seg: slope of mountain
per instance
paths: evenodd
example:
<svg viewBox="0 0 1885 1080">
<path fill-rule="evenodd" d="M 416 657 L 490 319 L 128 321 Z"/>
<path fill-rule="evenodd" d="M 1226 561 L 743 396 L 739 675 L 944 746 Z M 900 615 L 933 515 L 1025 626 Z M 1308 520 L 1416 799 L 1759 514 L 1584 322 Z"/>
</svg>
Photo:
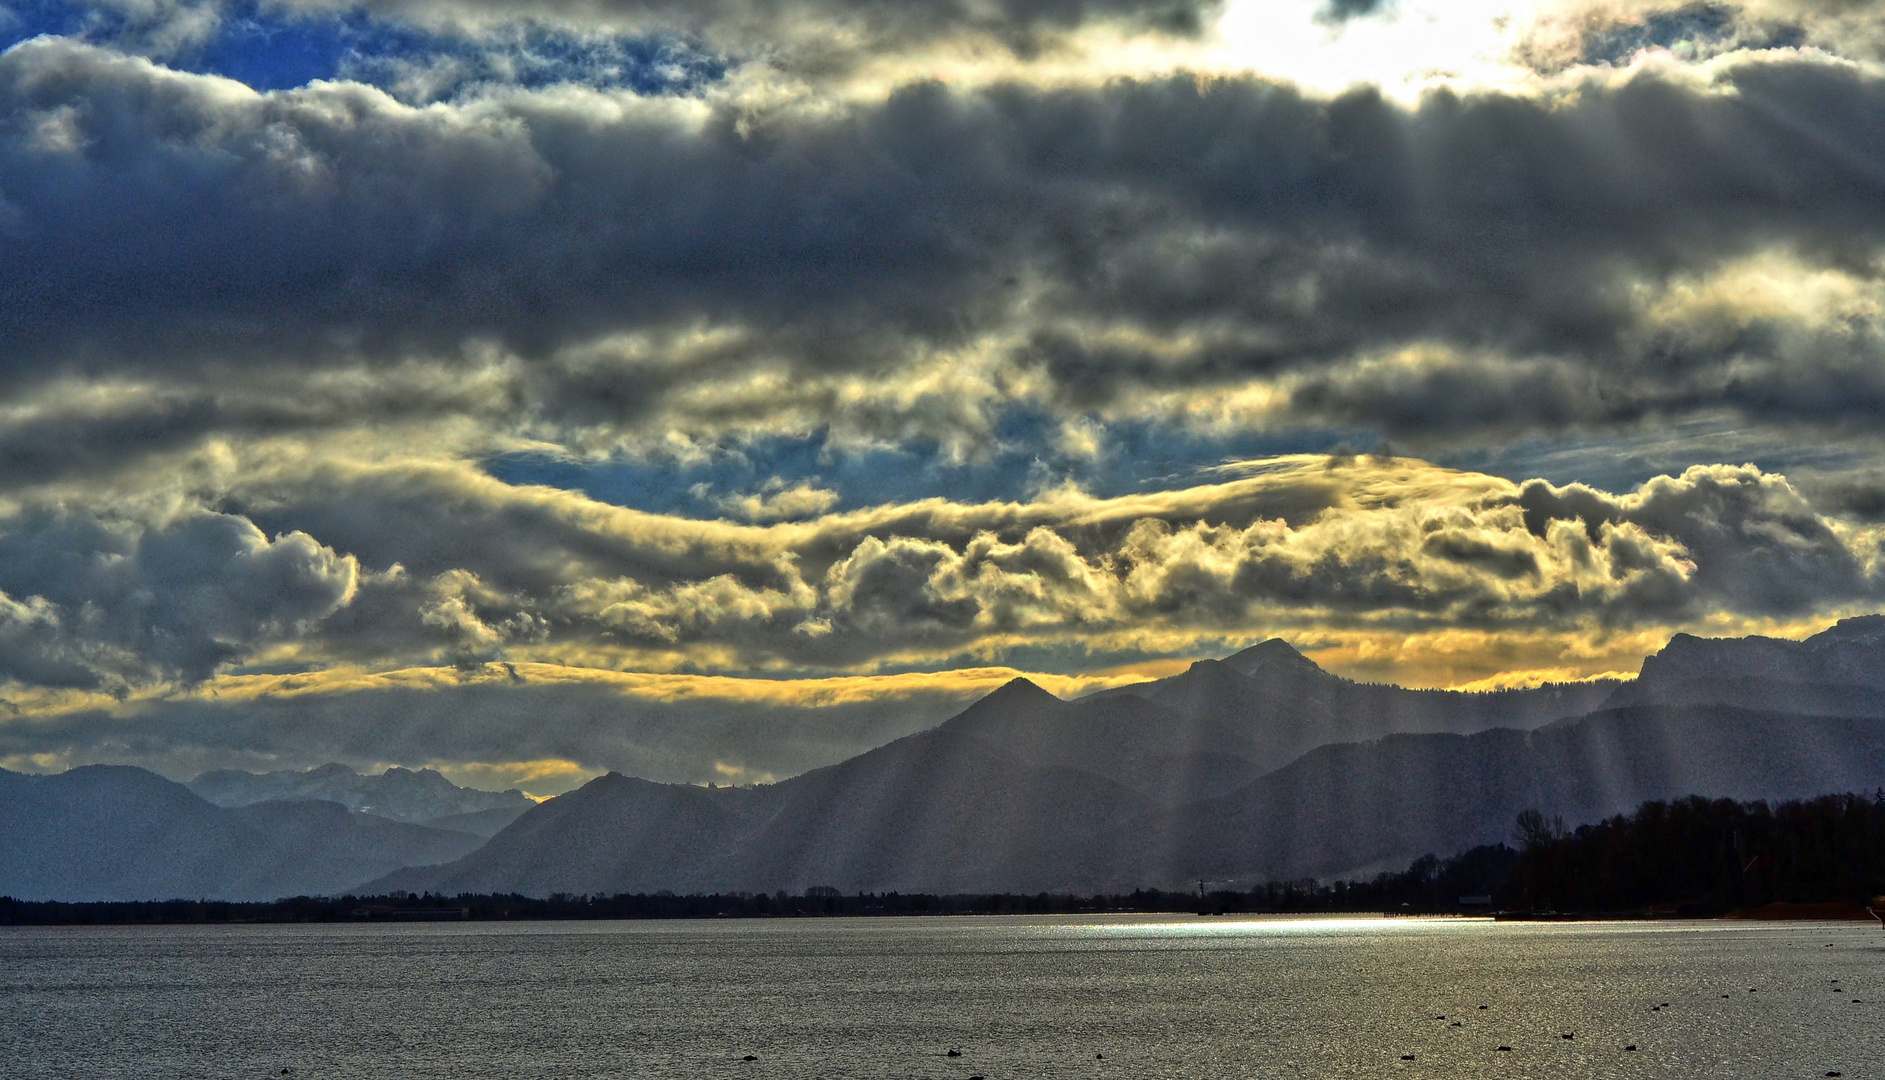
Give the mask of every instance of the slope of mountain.
<svg viewBox="0 0 1885 1080">
<path fill-rule="evenodd" d="M 1157 703 L 1126 695 L 1066 703 L 1026 681 L 1010 684 L 944 724 L 939 730 L 972 739 L 1017 762 L 1035 767 L 1069 769 L 1091 774 L 1122 785 L 1155 802 L 1173 804 L 1232 790 L 1265 773 L 1280 754 L 1265 744 L 1263 730 L 1197 713 L 1177 713 Z"/>
<path fill-rule="evenodd" d="M 1152 806 L 1129 787 L 1077 770 L 1016 760 L 972 734 L 980 726 L 1006 727 L 1019 716 L 1072 708 L 1025 680 L 1014 680 L 940 728 L 907 737 L 836 765 L 753 790 L 659 784 L 610 774 L 532 810 L 474 854 L 446 866 L 403 871 L 372 883 L 369 888 L 444 891 L 517 891 L 532 894 L 633 891 L 768 891 L 827 883 L 871 891 L 973 891 L 1004 881 L 1012 889 L 1085 888 L 1110 880 L 1108 869 L 1091 860 L 1109 854 L 1108 830 L 1124 819 L 1146 817 Z"/>
<path fill-rule="evenodd" d="M 576 790 L 536 806 L 486 843 L 481 859 L 464 858 L 440 867 L 404 869 L 362 887 L 371 893 L 406 888 L 418 882 L 420 892 L 512 892 L 545 896 L 556 893 L 699 891 L 709 882 L 710 871 L 728 852 L 741 827 L 741 812 L 752 792 L 657 783 L 610 773 Z"/>
<path fill-rule="evenodd" d="M 1147 815 L 1152 807 L 1139 792 L 1105 777 L 1055 764 L 1020 761 L 974 735 L 950 724 L 771 787 L 771 813 L 736 846 L 721 875 L 739 874 L 742 880 L 834 885 L 846 889 L 965 892 L 996 891 L 995 884 L 1013 882 L 1012 891 L 1095 888 L 1114 877 L 1107 863 L 1118 825 Z M 1050 696 L 1026 681 L 1016 681 L 967 718 L 1025 707 L 1027 697 Z"/>
<path fill-rule="evenodd" d="M 0 770 L 0 894 L 23 899 L 83 900 L 204 898 L 261 900 L 300 894 L 333 894 L 402 865 L 442 862 L 461 857 L 482 843 L 479 837 L 354 814 L 332 801 L 269 802 L 233 809 L 215 807 L 183 786 L 139 768 L 89 765 L 46 777 Z"/>
<path fill-rule="evenodd" d="M 190 791 L 225 809 L 279 800 L 319 800 L 339 803 L 349 809 L 400 822 L 430 825 L 491 836 L 534 804 L 518 790 L 494 792 L 456 786 L 435 770 L 392 767 L 377 775 L 360 775 L 343 764 L 332 763 L 304 771 L 278 771 L 258 774 L 237 770 L 208 771 L 188 783 Z"/>
<path fill-rule="evenodd" d="M 520 806 L 511 806 L 447 815 L 441 817 L 425 819 L 415 823 L 436 829 L 462 832 L 485 838 L 493 837 L 514 821 L 532 806 L 533 801 Z"/>
<path fill-rule="evenodd" d="M 485 847 L 449 865 L 401 871 L 371 886 L 414 890 L 557 892 L 799 890 L 818 883 L 851 890 L 951 892 L 1127 889 L 1197 880 L 1254 880 L 1352 874 L 1509 837 L 1517 812 L 1534 807 L 1579 823 L 1627 810 L 1643 801 L 1692 794 L 1768 800 L 1871 788 L 1885 781 L 1885 721 L 1805 716 L 1718 707 L 1616 709 L 1533 732 L 1498 729 L 1467 735 L 1421 733 L 1325 747 L 1228 794 L 1174 806 L 1155 804 L 1129 788 L 1077 770 L 1019 764 L 985 742 L 946 725 L 817 772 L 754 791 L 653 784 L 612 774 L 530 812 Z"/>
<path fill-rule="evenodd" d="M 1516 813 L 1532 807 L 1580 824 L 1630 810 L 1643 801 L 1690 795 L 1771 800 L 1872 789 L 1885 781 L 1885 720 L 1800 715 L 1717 706 L 1641 706 L 1610 710 L 1532 732 L 1496 729 L 1471 735 L 1415 735 L 1324 747 L 1230 795 L 1170 812 L 1144 834 L 1159 838 L 1149 845 L 1141 873 L 1167 879 L 1179 874 L 1212 878 L 1327 878 L 1406 863 L 1419 855 L 1511 839 Z"/>
</svg>

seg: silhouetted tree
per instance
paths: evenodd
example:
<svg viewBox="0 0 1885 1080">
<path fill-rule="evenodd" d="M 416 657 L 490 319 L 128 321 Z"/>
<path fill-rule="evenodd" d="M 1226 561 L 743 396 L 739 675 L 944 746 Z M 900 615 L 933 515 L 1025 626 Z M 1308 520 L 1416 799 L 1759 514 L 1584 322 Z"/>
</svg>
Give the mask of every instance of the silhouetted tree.
<svg viewBox="0 0 1885 1080">
<path fill-rule="evenodd" d="M 1566 832 L 1551 827 L 1536 810 L 1520 814 L 1517 828 L 1523 842 L 1508 891 L 1518 904 L 1537 910 L 1617 911 L 1648 908 L 1706 911 L 1759 906 L 1774 901 L 1803 902 L 1858 901 L 1885 889 L 1885 803 L 1851 793 L 1776 804 L 1690 797 L 1670 802 L 1646 802 L 1634 812 Z"/>
</svg>

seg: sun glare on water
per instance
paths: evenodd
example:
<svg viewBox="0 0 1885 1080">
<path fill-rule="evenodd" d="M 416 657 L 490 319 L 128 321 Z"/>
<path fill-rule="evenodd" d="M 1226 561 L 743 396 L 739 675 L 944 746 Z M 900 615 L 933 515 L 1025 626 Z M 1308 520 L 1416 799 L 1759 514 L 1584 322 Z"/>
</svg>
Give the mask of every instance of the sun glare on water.
<svg viewBox="0 0 1885 1080">
<path fill-rule="evenodd" d="M 1293 916 L 1283 915 L 1230 918 L 1211 918 L 1156 916 L 1142 920 L 1116 920 L 1076 923 L 1073 928 L 1093 936 L 1145 936 L 1179 938 L 1228 937 L 1317 933 L 1378 932 L 1427 926 L 1437 923 L 1491 922 L 1490 918 L 1463 918 L 1451 916 L 1433 918 L 1370 916 Z"/>
</svg>

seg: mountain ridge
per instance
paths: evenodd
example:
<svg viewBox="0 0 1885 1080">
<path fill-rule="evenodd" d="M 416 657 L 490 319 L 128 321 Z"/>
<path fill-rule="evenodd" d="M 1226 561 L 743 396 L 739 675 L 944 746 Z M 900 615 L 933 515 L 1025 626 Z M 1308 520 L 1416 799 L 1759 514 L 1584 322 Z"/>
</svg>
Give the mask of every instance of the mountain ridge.
<svg viewBox="0 0 1885 1080">
<path fill-rule="evenodd" d="M 1646 658 L 1638 678 L 1619 687 L 1610 701 L 1617 706 L 1655 701 L 1664 704 L 1743 704 L 1821 715 L 1885 715 L 1885 666 L 1878 661 L 1885 652 L 1885 614 L 1841 620 L 1831 628 L 1801 640 L 1752 636 L 1740 638 L 1702 638 L 1687 634 L 1674 635 L 1664 649 Z"/>
<path fill-rule="evenodd" d="M 1663 701 L 1653 695 L 1612 706 L 1614 686 L 1473 694 L 1360 685 L 1323 671 L 1284 643 L 1266 643 L 1224 660 L 1199 662 L 1144 694 L 1103 694 L 1066 703 L 1024 680 L 1014 680 L 933 729 L 764 788 L 699 796 L 716 808 L 696 858 L 680 847 L 633 865 L 636 888 L 736 892 L 830 884 L 848 891 L 1120 890 L 1202 878 L 1325 876 L 1505 838 L 1520 809 L 1562 813 L 1576 821 L 1691 793 L 1777 799 L 1848 789 L 1885 780 L 1885 721 L 1866 715 L 1808 715 L 1721 702 Z M 476 882 L 480 887 L 575 891 L 575 878 L 558 875 L 554 829 L 533 834 L 528 878 L 510 877 L 483 851 L 422 871 L 400 871 L 375 885 L 448 891 Z M 1434 709 L 1471 703 L 1444 723 L 1460 728 L 1486 719 L 1488 705 L 1515 705 L 1521 724 L 1472 731 L 1393 730 L 1431 720 Z M 1739 647 L 1709 644 L 1712 638 L 1674 643 L 1676 664 L 1650 665 L 1652 691 L 1689 684 L 1654 674 L 1674 670 L 1692 652 Z M 1538 724 L 1539 718 L 1602 695 L 1604 707 Z M 1373 702 L 1380 712 L 1324 725 L 1333 710 Z M 1327 730 L 1368 733 L 1292 752 Z M 626 884 L 630 879 L 584 878 L 591 892 Z M 1885 660 L 1885 635 L 1856 642 Z M 636 834 L 659 830 L 658 817 L 636 816 Z M 654 800 L 647 788 L 636 803 L 645 810 Z M 1783 678 L 1785 665 L 1755 670 Z"/>
</svg>

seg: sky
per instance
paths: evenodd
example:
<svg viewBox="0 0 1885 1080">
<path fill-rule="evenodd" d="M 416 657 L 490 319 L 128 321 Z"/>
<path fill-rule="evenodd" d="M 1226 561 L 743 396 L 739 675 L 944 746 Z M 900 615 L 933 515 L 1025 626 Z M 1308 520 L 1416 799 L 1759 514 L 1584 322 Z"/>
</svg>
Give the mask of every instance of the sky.
<svg viewBox="0 0 1885 1080">
<path fill-rule="evenodd" d="M 1279 635 L 1342 676 L 1418 686 L 1489 687 L 1630 674 L 1673 634 L 1802 636 L 1885 603 L 1885 8 L 1855 0 L 515 0 L 0 0 L 0 767 L 41 772 L 113 761 L 187 778 L 207 768 L 436 767 L 458 782 L 552 795 L 609 769 L 671 782 L 761 783 L 833 761 L 937 722 L 1017 673 L 1067 696 L 1155 676 Z"/>
</svg>

